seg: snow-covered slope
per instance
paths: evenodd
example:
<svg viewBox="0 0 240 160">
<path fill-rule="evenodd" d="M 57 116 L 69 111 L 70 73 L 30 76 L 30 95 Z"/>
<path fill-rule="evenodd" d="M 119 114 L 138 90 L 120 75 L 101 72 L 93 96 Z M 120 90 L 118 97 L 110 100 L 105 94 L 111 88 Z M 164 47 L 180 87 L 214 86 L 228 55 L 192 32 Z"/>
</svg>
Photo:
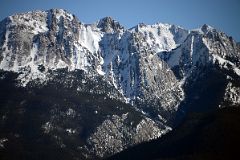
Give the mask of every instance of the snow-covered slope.
<svg viewBox="0 0 240 160">
<path fill-rule="evenodd" d="M 146 25 L 141 23 L 129 30 L 133 31 L 131 32 L 136 32 L 141 34 L 143 36 L 145 43 L 145 45 L 151 48 L 154 52 L 169 51 L 175 48 L 183 42 L 186 38 L 189 33 L 189 31 L 182 28 L 178 26 L 167 24 L 159 23 L 152 25 Z"/>
</svg>

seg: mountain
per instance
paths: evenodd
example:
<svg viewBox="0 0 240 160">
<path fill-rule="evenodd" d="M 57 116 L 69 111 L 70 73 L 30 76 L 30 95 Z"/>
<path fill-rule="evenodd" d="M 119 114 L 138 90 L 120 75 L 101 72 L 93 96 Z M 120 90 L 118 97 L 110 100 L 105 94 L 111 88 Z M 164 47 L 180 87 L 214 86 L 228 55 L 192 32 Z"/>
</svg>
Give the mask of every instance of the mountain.
<svg viewBox="0 0 240 160">
<path fill-rule="evenodd" d="M 1 131 L 0 144 L 3 149 L 3 156 L 8 157 L 10 151 L 17 152 L 16 156 L 25 159 L 33 159 L 34 153 L 43 154 L 45 159 L 51 158 L 88 159 L 110 156 L 130 146 L 157 138 L 165 134 L 177 126 L 189 111 L 204 111 L 215 110 L 224 106 L 237 106 L 240 102 L 240 68 L 240 47 L 232 38 L 208 25 L 204 25 L 199 29 L 187 30 L 175 25 L 157 23 L 152 25 L 140 24 L 126 30 L 120 23 L 110 17 L 106 17 L 93 24 L 85 24 L 79 21 L 77 17 L 61 9 L 52 9 L 47 11 L 36 11 L 10 16 L 0 22 L 0 84 L 2 89 L 0 97 L 1 110 L 0 114 L 2 118 L 0 122 Z M 49 147 L 40 152 L 45 142 L 49 143 Z M 47 155 L 51 151 L 52 155 Z M 19 144 L 14 147 L 15 143 Z"/>
</svg>

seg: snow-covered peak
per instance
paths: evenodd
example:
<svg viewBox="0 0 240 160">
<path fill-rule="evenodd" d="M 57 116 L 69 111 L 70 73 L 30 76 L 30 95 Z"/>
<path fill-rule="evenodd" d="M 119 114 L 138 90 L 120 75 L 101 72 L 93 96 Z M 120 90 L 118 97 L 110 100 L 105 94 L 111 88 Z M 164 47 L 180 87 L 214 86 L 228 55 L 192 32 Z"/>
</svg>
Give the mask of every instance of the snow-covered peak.
<svg viewBox="0 0 240 160">
<path fill-rule="evenodd" d="M 111 17 L 107 17 L 103 18 L 99 21 L 97 23 L 97 27 L 101 29 L 101 31 L 108 33 L 111 33 L 119 31 L 124 29 L 124 27 L 118 22 Z"/>
<path fill-rule="evenodd" d="M 205 24 L 199 28 L 193 29 L 190 31 L 195 32 L 202 34 L 206 34 L 210 32 L 216 31 L 216 29 L 211 26 L 207 24 Z"/>
<path fill-rule="evenodd" d="M 165 23 L 157 23 L 152 25 L 148 25 L 141 23 L 136 26 L 130 29 L 131 32 L 136 32 L 142 34 L 145 38 L 148 45 L 156 52 L 169 51 L 175 48 L 179 45 L 185 40 L 189 33 L 189 31 L 182 28 L 178 26 L 172 25 Z"/>
<path fill-rule="evenodd" d="M 161 56 L 166 60 L 168 64 L 171 68 L 175 68 L 179 67 L 182 78 L 190 74 L 191 75 L 193 70 L 198 70 L 196 69 L 205 66 L 210 65 L 214 65 L 218 67 L 229 71 L 230 70 L 239 77 L 240 63 L 240 53 L 236 43 L 233 39 L 222 32 L 220 32 L 208 25 L 204 24 L 201 28 L 197 29 L 191 31 L 187 38 L 181 45 L 181 46 L 175 49 L 170 52 L 165 53 Z"/>
<path fill-rule="evenodd" d="M 47 18 L 49 19 L 51 17 L 45 17 L 49 14 L 53 14 L 59 21 L 62 16 L 64 19 L 73 20 L 73 18 L 74 16 L 65 10 L 63 9 L 49 9 L 51 10 L 43 11 L 39 10 L 27 12 L 25 13 L 16 14 L 9 17 L 11 18 L 13 23 L 22 24 L 27 24 L 25 23 L 32 20 L 36 20 L 43 21 L 42 17 L 43 18 Z"/>
<path fill-rule="evenodd" d="M 209 32 L 214 30 L 214 28 L 207 24 L 204 24 L 201 28 L 202 32 L 205 33 Z"/>
<path fill-rule="evenodd" d="M 9 21 L 8 20 L 9 24 L 8 29 L 9 27 L 11 31 L 11 26 L 21 27 L 19 29 L 28 31 L 27 30 L 35 35 L 41 33 L 46 32 L 48 31 L 50 26 L 54 23 L 61 25 L 60 23 L 63 23 L 63 21 L 67 21 L 71 22 L 76 17 L 65 10 L 61 9 L 49 9 L 51 10 L 43 11 L 39 10 L 23 13 L 13 15 L 8 17 Z"/>
<path fill-rule="evenodd" d="M 140 23 L 135 26 L 129 29 L 131 31 L 141 32 L 147 29 L 152 28 L 159 28 L 166 29 L 168 30 L 171 26 L 170 24 L 166 23 L 157 23 L 150 25 L 144 23 Z"/>
<path fill-rule="evenodd" d="M 59 21 L 61 17 L 66 20 L 72 21 L 74 17 L 72 14 L 67 11 L 63 9 L 51 9 L 46 12 L 50 13 L 49 12 L 54 15 L 55 15 L 58 21 Z"/>
<path fill-rule="evenodd" d="M 48 13 L 44 11 L 32 11 L 34 12 L 29 12 L 21 14 L 17 14 L 9 17 L 11 22 L 10 21 L 10 26 L 21 26 L 22 31 L 23 30 L 27 30 L 32 31 L 33 34 L 36 34 L 48 31 L 46 19 L 47 19 L 47 15 Z"/>
</svg>

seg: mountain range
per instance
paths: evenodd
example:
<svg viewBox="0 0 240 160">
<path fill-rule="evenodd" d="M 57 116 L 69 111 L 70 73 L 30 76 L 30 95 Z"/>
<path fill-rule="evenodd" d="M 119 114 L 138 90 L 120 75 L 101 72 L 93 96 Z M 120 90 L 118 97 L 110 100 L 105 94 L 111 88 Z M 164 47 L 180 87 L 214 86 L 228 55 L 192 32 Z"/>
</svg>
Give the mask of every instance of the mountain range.
<svg viewBox="0 0 240 160">
<path fill-rule="evenodd" d="M 53 9 L 45 11 L 35 11 L 9 16 L 0 22 L 0 150 L 0 155 L 6 159 L 56 159 L 92 159 L 105 158 L 113 155 L 136 144 L 158 138 L 175 129 L 189 112 L 206 112 L 240 105 L 240 46 L 233 38 L 218 30 L 206 24 L 197 29 L 187 30 L 179 26 L 160 23 L 149 25 L 141 23 L 129 29 L 125 29 L 120 23 L 110 17 L 106 17 L 92 24 L 85 24 L 79 21 L 77 17 L 62 9 Z M 11 152 L 17 153 L 11 156 Z"/>
</svg>

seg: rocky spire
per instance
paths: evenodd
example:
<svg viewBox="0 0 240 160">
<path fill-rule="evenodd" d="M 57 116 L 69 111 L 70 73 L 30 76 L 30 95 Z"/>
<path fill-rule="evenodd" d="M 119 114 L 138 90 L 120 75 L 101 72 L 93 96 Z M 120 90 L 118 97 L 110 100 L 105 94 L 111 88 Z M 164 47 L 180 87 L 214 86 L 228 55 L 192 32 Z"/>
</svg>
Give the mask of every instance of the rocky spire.
<svg viewBox="0 0 240 160">
<path fill-rule="evenodd" d="M 101 28 L 101 31 L 108 33 L 116 32 L 124 29 L 124 27 L 120 25 L 121 24 L 110 17 L 106 17 L 102 19 L 98 22 L 97 27 Z"/>
</svg>

